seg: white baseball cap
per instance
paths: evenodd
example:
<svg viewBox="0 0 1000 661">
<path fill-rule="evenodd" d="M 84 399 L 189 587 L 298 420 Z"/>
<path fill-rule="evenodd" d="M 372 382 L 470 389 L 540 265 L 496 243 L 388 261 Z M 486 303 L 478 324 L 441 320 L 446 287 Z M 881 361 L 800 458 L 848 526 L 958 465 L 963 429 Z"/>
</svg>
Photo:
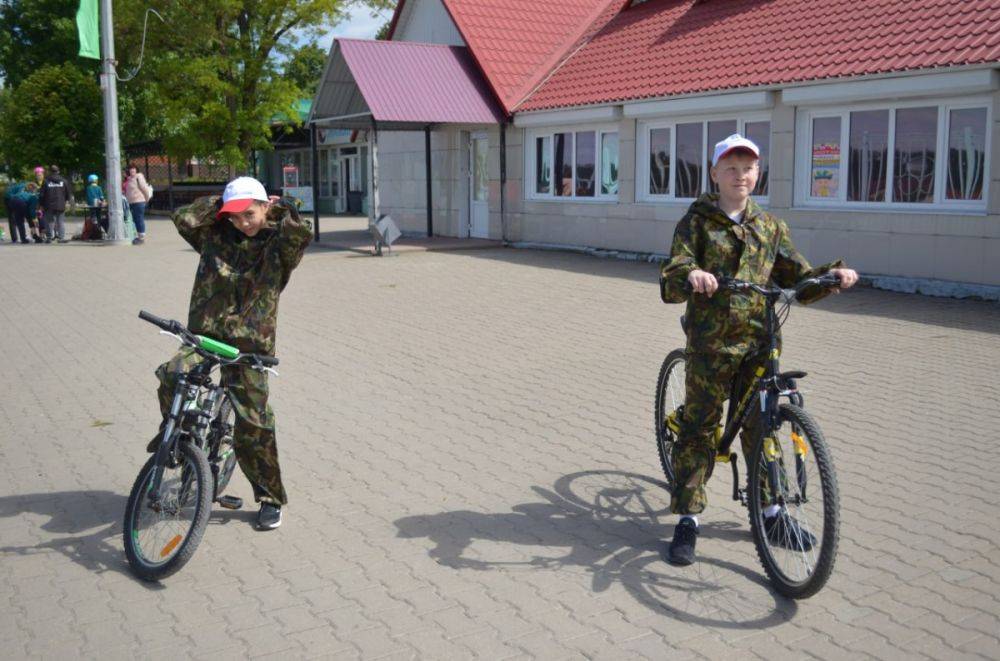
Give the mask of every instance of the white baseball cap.
<svg viewBox="0 0 1000 661">
<path fill-rule="evenodd" d="M 222 198 L 223 204 L 217 214 L 217 218 L 221 218 L 223 214 L 232 213 L 240 213 L 249 208 L 254 201 L 268 202 L 269 198 L 262 183 L 251 177 L 240 177 L 233 180 L 226 185 Z"/>
<path fill-rule="evenodd" d="M 715 145 L 714 153 L 712 161 L 713 167 L 723 158 L 731 152 L 738 149 L 746 150 L 752 153 L 758 160 L 760 156 L 760 151 L 757 145 L 753 142 L 739 134 L 732 134 Z"/>
</svg>

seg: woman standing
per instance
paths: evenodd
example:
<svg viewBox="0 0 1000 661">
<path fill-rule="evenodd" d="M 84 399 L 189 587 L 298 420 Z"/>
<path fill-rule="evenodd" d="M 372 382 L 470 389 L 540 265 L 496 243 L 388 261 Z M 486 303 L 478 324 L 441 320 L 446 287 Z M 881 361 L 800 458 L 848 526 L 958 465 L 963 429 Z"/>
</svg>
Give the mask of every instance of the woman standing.
<svg viewBox="0 0 1000 661">
<path fill-rule="evenodd" d="M 137 233 L 136 237 L 133 241 L 133 245 L 138 245 L 144 243 L 145 233 L 145 226 L 144 215 L 146 206 L 153 194 L 153 190 L 146 180 L 143 174 L 139 173 L 135 165 L 129 165 L 128 174 L 124 184 L 124 192 Z"/>
</svg>

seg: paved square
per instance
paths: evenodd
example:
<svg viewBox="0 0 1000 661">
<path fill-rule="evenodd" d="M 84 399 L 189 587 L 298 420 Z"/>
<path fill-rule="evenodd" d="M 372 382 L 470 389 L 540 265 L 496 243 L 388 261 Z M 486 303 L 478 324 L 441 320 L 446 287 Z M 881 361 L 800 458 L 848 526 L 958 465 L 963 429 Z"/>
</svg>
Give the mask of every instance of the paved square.
<svg viewBox="0 0 1000 661">
<path fill-rule="evenodd" d="M 810 600 L 792 603 L 770 592 L 753 549 L 744 512 L 728 498 L 729 476 L 713 479 L 695 566 L 677 570 L 658 559 L 672 528 L 652 435 L 652 398 L 660 360 L 681 341 L 680 308 L 658 302 L 655 266 L 565 254 L 503 249 L 413 253 L 381 259 L 311 247 L 282 298 L 278 337 L 281 377 L 271 380 L 283 469 L 291 502 L 282 529 L 268 534 L 252 530 L 253 509 L 214 512 L 204 541 L 189 566 L 159 586 L 138 582 L 128 573 L 120 540 L 125 500 L 157 422 L 153 369 L 174 352 L 173 342 L 136 317 L 139 308 L 184 320 L 197 258 L 165 220 L 152 220 L 147 246 L 0 246 L 0 327 L 3 339 L 0 411 L 0 648 L 6 658 L 328 657 L 333 658 L 747 658 L 1000 658 L 1000 305 L 860 290 L 794 311 L 786 327 L 784 366 L 810 371 L 802 387 L 834 451 L 842 495 L 842 538 L 836 571 L 824 591 Z M 252 501 L 249 485 L 237 476 L 231 492 Z"/>
</svg>

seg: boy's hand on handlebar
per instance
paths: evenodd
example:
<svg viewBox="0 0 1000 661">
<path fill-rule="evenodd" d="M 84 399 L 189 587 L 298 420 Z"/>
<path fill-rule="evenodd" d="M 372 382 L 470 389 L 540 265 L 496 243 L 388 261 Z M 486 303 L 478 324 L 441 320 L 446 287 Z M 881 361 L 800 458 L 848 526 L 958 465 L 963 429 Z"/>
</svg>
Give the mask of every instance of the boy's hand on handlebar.
<svg viewBox="0 0 1000 661">
<path fill-rule="evenodd" d="M 690 272 L 687 279 L 692 291 L 696 293 L 702 293 L 708 296 L 712 296 L 718 288 L 719 285 L 717 279 L 710 273 L 697 269 Z"/>
<path fill-rule="evenodd" d="M 830 270 L 828 273 L 837 277 L 840 282 L 839 286 L 832 291 L 838 294 L 841 290 L 850 288 L 856 284 L 858 280 L 858 273 L 852 269 L 844 268 L 836 268 Z"/>
</svg>

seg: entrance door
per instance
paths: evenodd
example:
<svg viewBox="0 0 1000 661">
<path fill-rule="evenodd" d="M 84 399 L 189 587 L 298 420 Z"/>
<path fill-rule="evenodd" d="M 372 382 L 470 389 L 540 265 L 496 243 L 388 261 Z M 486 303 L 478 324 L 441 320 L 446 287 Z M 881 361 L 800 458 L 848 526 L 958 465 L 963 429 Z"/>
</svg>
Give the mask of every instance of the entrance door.
<svg viewBox="0 0 1000 661">
<path fill-rule="evenodd" d="M 470 136 L 470 236 L 478 238 L 488 238 L 489 220 L 489 203 L 488 196 L 489 190 L 488 167 L 488 139 L 486 133 L 475 133 Z"/>
<path fill-rule="evenodd" d="M 329 179 L 331 187 L 331 195 L 334 199 L 334 213 L 344 213 L 346 206 L 344 195 L 344 189 L 341 183 L 340 166 L 339 160 L 335 158 L 330 158 L 330 168 Z"/>
</svg>

